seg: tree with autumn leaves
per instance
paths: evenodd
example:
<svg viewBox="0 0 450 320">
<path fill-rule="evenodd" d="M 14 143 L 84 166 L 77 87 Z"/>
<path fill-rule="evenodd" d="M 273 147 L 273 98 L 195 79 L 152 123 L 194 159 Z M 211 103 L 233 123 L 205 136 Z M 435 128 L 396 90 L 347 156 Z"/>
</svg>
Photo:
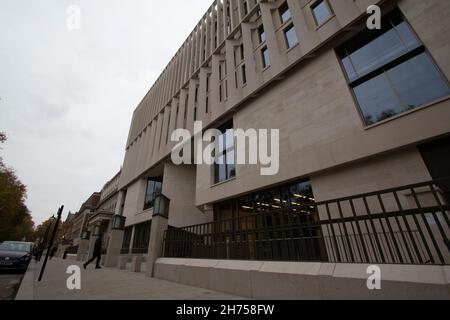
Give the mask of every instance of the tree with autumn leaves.
<svg viewBox="0 0 450 320">
<path fill-rule="evenodd" d="M 34 223 L 28 209 L 25 204 L 26 196 L 26 187 L 18 178 L 13 169 L 10 168 L 5 165 L 2 158 L 0 156 L 0 242 L 5 241 L 20 241 L 24 240 L 29 241 L 34 241 L 35 237 L 34 230 Z M 5 134 L 0 132 L 0 145 L 6 142 L 7 138 Z"/>
</svg>

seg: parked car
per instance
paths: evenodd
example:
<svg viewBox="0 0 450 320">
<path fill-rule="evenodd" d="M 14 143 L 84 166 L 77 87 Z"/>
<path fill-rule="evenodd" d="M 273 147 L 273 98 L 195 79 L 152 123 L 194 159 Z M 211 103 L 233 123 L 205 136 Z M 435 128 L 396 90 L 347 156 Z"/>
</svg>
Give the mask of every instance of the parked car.
<svg viewBox="0 0 450 320">
<path fill-rule="evenodd" d="M 27 268 L 32 257 L 33 243 L 21 242 L 6 241 L 0 244 L 0 269 L 8 269 L 13 270 L 26 271 Z"/>
</svg>

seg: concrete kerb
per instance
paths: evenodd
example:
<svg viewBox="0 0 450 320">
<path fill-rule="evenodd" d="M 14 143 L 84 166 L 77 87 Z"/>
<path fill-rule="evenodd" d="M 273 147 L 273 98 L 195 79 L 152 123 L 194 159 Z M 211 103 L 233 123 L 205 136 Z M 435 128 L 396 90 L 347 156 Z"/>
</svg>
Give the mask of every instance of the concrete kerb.
<svg viewBox="0 0 450 320">
<path fill-rule="evenodd" d="M 34 298 L 35 274 L 35 264 L 34 260 L 32 260 L 29 265 L 23 277 L 16 295 L 15 300 L 33 300 Z"/>
<path fill-rule="evenodd" d="M 146 259 L 145 257 L 141 256 L 136 256 L 132 258 L 131 269 L 132 272 L 141 272 L 141 268 L 143 263 L 145 263 Z"/>
</svg>

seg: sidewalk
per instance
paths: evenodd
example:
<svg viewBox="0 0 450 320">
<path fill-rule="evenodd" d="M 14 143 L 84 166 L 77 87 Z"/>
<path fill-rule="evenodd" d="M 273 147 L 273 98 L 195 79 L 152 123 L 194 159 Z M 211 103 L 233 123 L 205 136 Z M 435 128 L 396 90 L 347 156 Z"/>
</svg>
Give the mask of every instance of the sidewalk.
<svg viewBox="0 0 450 320">
<path fill-rule="evenodd" d="M 33 261 L 24 277 L 15 300 L 235 300 L 244 298 L 200 288 L 183 285 L 153 278 L 147 278 L 144 273 L 134 273 L 112 268 L 104 268 L 100 270 L 94 270 L 92 265 L 86 270 L 82 268 L 82 263 L 68 260 L 54 259 L 48 262 L 42 282 L 37 282 L 42 263 L 35 264 Z M 66 285 L 67 279 L 71 276 L 65 272 L 70 265 L 78 265 L 81 269 L 81 290 L 69 290 Z"/>
</svg>

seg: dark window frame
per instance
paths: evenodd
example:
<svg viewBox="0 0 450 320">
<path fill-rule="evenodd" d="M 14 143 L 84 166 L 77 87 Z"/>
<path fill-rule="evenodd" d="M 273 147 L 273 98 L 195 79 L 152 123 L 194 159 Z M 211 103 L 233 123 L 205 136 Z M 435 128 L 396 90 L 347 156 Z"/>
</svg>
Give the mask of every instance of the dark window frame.
<svg viewBox="0 0 450 320">
<path fill-rule="evenodd" d="M 381 75 L 386 73 L 395 68 L 425 53 L 432 63 L 436 71 L 447 84 L 450 88 L 450 82 L 441 70 L 436 62 L 412 27 L 399 9 L 395 8 L 390 12 L 384 15 L 382 19 L 382 24 L 389 23 L 389 29 L 382 27 L 381 31 L 369 33 L 371 35 L 362 41 L 364 33 L 367 33 L 367 30 L 363 30 L 351 38 L 343 45 L 336 49 L 336 54 L 354 101 L 364 127 L 370 127 L 404 114 L 409 111 L 418 109 L 429 103 L 427 103 L 414 107 L 409 110 L 404 110 L 386 118 L 369 123 L 367 118 L 364 114 L 364 109 L 357 97 L 355 92 L 355 88 Z M 345 66 L 343 62 L 346 45 L 348 43 L 353 53 L 380 37 L 391 30 L 396 26 L 392 21 L 397 18 L 401 18 L 406 24 L 419 43 L 417 47 L 410 50 L 398 57 L 371 70 L 360 76 L 356 75 L 356 79 L 352 80 L 350 79 Z M 395 88 L 391 83 L 390 86 L 395 92 Z M 399 97 L 397 102 L 402 102 Z M 346 57 L 350 57 L 347 51 Z M 433 101 L 428 102 L 433 104 Z"/>
<path fill-rule="evenodd" d="M 280 20 L 282 26 L 292 20 L 292 13 L 289 6 L 287 2 L 284 2 L 283 4 L 278 7 L 278 13 Z M 287 14 L 285 13 L 289 13 L 289 17 L 286 19 L 283 18 L 284 14 Z"/>
<path fill-rule="evenodd" d="M 313 3 L 310 7 L 316 27 L 319 27 L 323 25 L 335 16 L 334 10 L 328 0 L 317 0 L 317 1 Z M 323 22 L 319 23 L 315 14 L 314 9 L 318 7 L 321 3 L 325 3 L 330 12 L 330 16 L 326 19 Z"/>
<path fill-rule="evenodd" d="M 134 228 L 134 233 L 132 241 L 132 254 L 143 254 L 148 253 L 148 248 L 151 231 L 151 225 L 152 221 L 151 220 L 135 225 Z"/>
<path fill-rule="evenodd" d="M 246 66 L 247 65 L 243 64 L 241 66 L 241 76 L 242 84 L 244 87 L 247 83 L 247 81 Z"/>
<path fill-rule="evenodd" d="M 299 44 L 299 41 L 298 36 L 296 32 L 295 27 L 293 23 L 289 23 L 284 29 L 283 27 L 283 34 L 285 42 L 286 48 L 288 50 L 292 49 L 293 48 Z M 288 38 L 287 33 L 291 30 L 293 31 L 296 38 L 296 42 L 291 45 L 290 46 Z"/>
<path fill-rule="evenodd" d="M 260 44 L 264 43 L 266 41 L 266 37 L 264 25 L 262 23 L 257 29 L 257 31 L 259 43 Z"/>
<path fill-rule="evenodd" d="M 270 61 L 270 57 L 269 53 L 268 48 L 269 47 L 265 46 L 261 49 L 261 53 L 262 65 L 263 69 L 269 68 L 271 64 Z M 266 62 L 266 57 L 265 53 L 267 53 L 267 60 Z"/>
<path fill-rule="evenodd" d="M 217 129 L 223 133 L 220 139 L 223 139 L 224 146 L 222 151 L 221 149 L 219 157 L 223 157 L 225 163 L 223 164 L 214 163 L 213 168 L 213 185 L 223 183 L 232 179 L 236 177 L 236 161 L 234 155 L 233 163 L 227 163 L 227 158 L 228 154 L 233 153 L 235 156 L 235 152 L 234 135 L 233 138 L 233 142 L 231 146 L 227 147 L 226 135 L 228 130 L 233 130 L 233 119 L 224 124 L 224 125 Z M 220 171 L 224 168 L 225 175 L 222 180 L 220 176 Z"/>
<path fill-rule="evenodd" d="M 162 191 L 162 178 L 149 177 L 147 180 L 146 190 L 144 200 L 144 206 L 143 211 L 148 210 L 154 207 L 154 203 L 156 195 Z M 152 190 L 149 190 L 151 186 L 153 186 Z M 153 185 L 150 184 L 153 182 Z"/>
</svg>

